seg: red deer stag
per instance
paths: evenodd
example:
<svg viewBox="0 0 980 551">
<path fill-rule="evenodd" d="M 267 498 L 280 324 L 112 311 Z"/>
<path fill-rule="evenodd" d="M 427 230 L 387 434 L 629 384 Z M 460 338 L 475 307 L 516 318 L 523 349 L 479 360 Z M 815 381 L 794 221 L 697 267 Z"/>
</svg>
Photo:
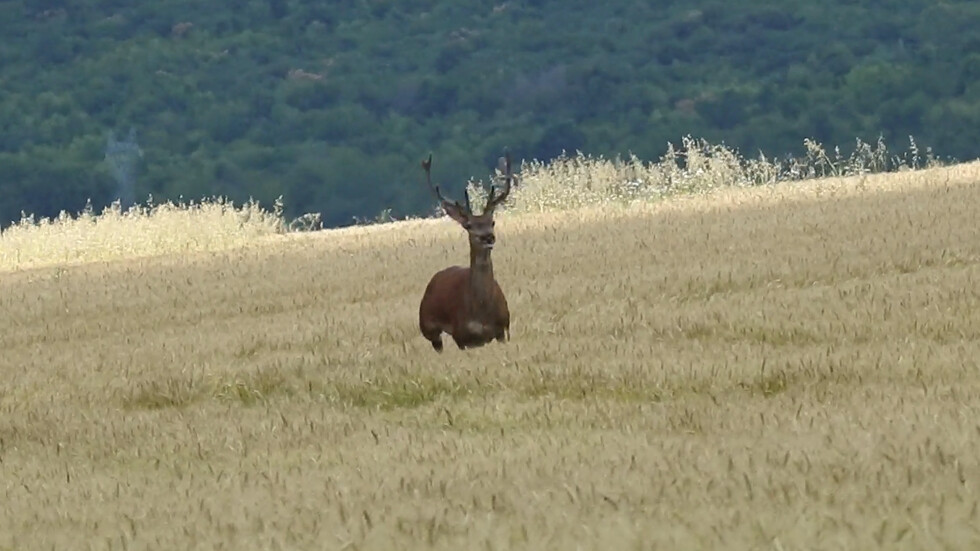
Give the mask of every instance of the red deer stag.
<svg viewBox="0 0 980 551">
<path fill-rule="evenodd" d="M 483 213 L 476 215 L 472 212 L 468 195 L 465 191 L 465 205 L 448 201 L 431 181 L 431 154 L 422 163 L 428 186 L 435 194 L 445 212 L 465 229 L 469 235 L 470 267 L 456 266 L 448 267 L 434 274 L 426 287 L 419 309 L 419 324 L 421 332 L 438 353 L 443 350 L 442 333 L 448 333 L 460 349 L 482 346 L 495 339 L 502 342 L 509 339 L 510 316 L 506 299 L 494 277 L 491 253 L 495 243 L 493 212 L 508 196 L 515 178 L 512 172 L 509 152 L 505 152 L 505 156 L 501 158 L 501 170 L 505 188 L 498 194 L 497 185 L 493 185 Z"/>
</svg>

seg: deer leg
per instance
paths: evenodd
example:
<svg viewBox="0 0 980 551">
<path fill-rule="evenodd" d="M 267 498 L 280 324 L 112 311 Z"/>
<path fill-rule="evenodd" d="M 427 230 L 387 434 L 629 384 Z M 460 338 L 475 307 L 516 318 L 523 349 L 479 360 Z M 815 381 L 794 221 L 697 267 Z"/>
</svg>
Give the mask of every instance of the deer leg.
<svg viewBox="0 0 980 551">
<path fill-rule="evenodd" d="M 423 323 L 421 326 L 423 337 L 430 341 L 433 347 L 437 352 L 441 352 L 443 349 L 443 344 L 441 334 L 442 332 L 440 328 L 427 326 Z"/>
<path fill-rule="evenodd" d="M 484 343 L 477 337 L 472 336 L 474 335 L 464 333 L 458 336 L 452 336 L 455 342 L 460 350 L 464 350 L 468 348 L 475 348 L 480 346 Z"/>
</svg>

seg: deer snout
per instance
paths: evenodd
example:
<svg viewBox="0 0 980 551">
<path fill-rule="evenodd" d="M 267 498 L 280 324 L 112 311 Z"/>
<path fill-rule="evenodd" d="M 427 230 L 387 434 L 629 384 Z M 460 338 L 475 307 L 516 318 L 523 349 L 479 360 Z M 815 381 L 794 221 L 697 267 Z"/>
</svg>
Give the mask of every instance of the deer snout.
<svg viewBox="0 0 980 551">
<path fill-rule="evenodd" d="M 489 249 L 494 247 L 495 241 L 495 236 L 492 234 L 481 236 L 481 241 L 484 247 Z"/>
</svg>

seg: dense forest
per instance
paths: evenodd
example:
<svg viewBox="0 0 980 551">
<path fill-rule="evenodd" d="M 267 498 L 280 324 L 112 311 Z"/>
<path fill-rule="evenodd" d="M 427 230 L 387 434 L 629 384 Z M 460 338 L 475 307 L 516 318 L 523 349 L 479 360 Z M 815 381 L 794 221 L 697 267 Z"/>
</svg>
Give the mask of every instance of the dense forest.
<svg viewBox="0 0 980 551">
<path fill-rule="evenodd" d="M 910 135 L 940 155 L 966 160 L 980 155 L 980 5 L 968 0 L 827 0 L 586 1 L 582 0 L 258 0 L 125 2 L 121 0 L 2 0 L 0 12 L 0 225 L 19 218 L 22 210 L 43 217 L 81 209 L 89 198 L 97 209 L 120 197 L 124 202 L 224 196 L 240 202 L 252 196 L 268 205 L 281 194 L 288 214 L 321 211 L 326 225 L 343 225 L 390 207 L 396 216 L 430 211 L 432 202 L 420 180 L 419 159 L 433 151 L 435 177 L 459 191 L 468 177 L 485 178 L 505 145 L 519 158 L 548 160 L 564 150 L 609 156 L 632 153 L 653 161 L 688 134 L 737 148 L 746 156 L 799 153 L 805 136 L 844 150 L 858 138 L 904 149 Z"/>
</svg>

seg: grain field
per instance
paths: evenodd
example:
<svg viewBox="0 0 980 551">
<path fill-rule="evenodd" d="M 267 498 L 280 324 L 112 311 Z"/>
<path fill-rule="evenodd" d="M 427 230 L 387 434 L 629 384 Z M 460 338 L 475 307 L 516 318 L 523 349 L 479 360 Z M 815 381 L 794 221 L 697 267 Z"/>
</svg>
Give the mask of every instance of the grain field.
<svg viewBox="0 0 980 551">
<path fill-rule="evenodd" d="M 0 283 L 0 549 L 977 549 L 980 539 L 980 164 L 717 192 L 642 205 L 498 216 L 494 267 L 513 311 L 511 343 L 436 354 L 416 329 L 418 300 L 432 272 L 467 258 L 465 232 L 445 218 L 303 234 L 268 236 L 237 249 L 5 271 Z"/>
</svg>

